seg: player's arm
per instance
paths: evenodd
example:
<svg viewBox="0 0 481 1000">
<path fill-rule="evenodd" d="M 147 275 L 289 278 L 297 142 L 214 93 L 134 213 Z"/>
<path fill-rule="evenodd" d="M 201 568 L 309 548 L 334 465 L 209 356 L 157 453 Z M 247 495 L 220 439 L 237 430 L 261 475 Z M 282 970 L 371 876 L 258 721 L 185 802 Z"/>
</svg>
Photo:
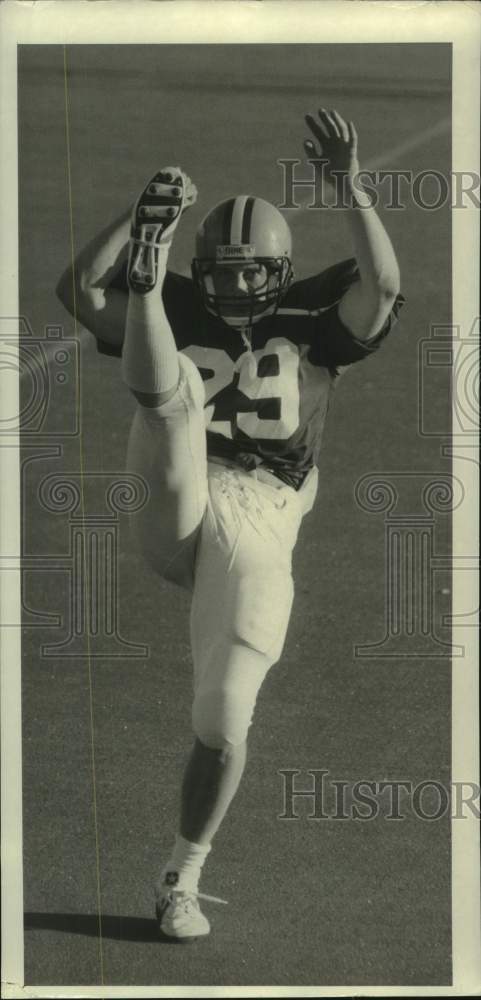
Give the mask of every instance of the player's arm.
<svg viewBox="0 0 481 1000">
<path fill-rule="evenodd" d="M 110 288 L 111 283 L 127 257 L 130 231 L 131 208 L 92 240 L 78 255 L 73 262 L 63 273 L 56 287 L 56 292 L 60 300 L 69 312 L 98 339 L 114 346 L 121 345 L 124 335 L 128 297 L 127 293 L 118 288 Z"/>
<path fill-rule="evenodd" d="M 304 147 L 309 156 L 324 159 L 324 166 L 316 168 L 322 171 L 322 179 L 335 191 L 338 198 L 343 197 L 344 211 L 349 228 L 360 277 L 343 295 L 338 310 L 340 319 L 358 340 L 369 340 L 379 332 L 388 316 L 399 292 L 400 282 L 399 268 L 390 239 L 367 194 L 362 188 L 358 181 L 359 165 L 357 154 L 357 134 L 352 122 L 347 123 L 335 110 L 329 112 L 321 108 L 318 121 L 310 115 L 306 115 L 306 121 L 320 146 L 319 152 L 311 140 L 305 140 Z"/>
</svg>

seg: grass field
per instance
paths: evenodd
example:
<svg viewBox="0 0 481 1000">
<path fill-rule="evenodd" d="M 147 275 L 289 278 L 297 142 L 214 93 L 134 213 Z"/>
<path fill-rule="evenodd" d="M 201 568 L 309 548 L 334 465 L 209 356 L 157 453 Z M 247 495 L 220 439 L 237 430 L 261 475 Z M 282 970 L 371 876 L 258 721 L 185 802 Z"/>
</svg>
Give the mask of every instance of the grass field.
<svg viewBox="0 0 481 1000">
<path fill-rule="evenodd" d="M 296 599 L 285 652 L 260 693 L 244 784 L 217 838 L 203 884 L 204 891 L 229 899 L 229 907 L 211 908 L 213 935 L 185 950 L 159 944 L 152 916 L 151 880 L 170 846 L 176 823 L 178 786 L 190 740 L 190 659 L 187 627 L 188 599 L 150 574 L 130 543 L 124 517 L 119 517 L 119 630 L 127 641 L 148 646 L 150 656 L 94 659 L 78 658 L 41 656 L 41 645 L 64 639 L 69 618 L 68 576 L 52 566 L 69 553 L 69 514 L 48 512 L 38 499 L 39 482 L 49 473 L 78 474 L 81 461 L 93 485 L 92 511 L 102 512 L 102 483 L 93 473 L 121 474 L 133 406 L 115 360 L 98 356 L 92 338 L 81 329 L 81 435 L 64 438 L 75 404 L 75 379 L 50 399 L 53 435 L 29 439 L 23 448 L 24 552 L 45 569 L 26 573 L 26 601 L 39 614 L 59 612 L 64 628 L 47 627 L 26 614 L 23 643 L 25 949 L 27 984 L 250 985 L 449 984 L 451 976 L 449 821 L 422 822 L 411 814 L 403 821 L 311 821 L 301 801 L 298 821 L 282 821 L 282 769 L 296 768 L 305 787 L 309 768 L 325 768 L 338 780 L 450 780 L 450 666 L 447 657 L 354 658 L 353 646 L 383 639 L 386 589 L 383 515 L 368 514 L 355 503 L 354 486 L 366 473 L 449 472 L 436 440 L 418 432 L 418 346 L 433 324 L 450 322 L 450 211 L 424 212 L 409 201 L 406 210 L 382 214 L 399 255 L 406 304 L 400 322 L 379 354 L 345 374 L 329 415 L 322 456 L 318 502 L 304 524 L 295 557 Z M 381 160 L 393 169 L 450 171 L 450 136 L 443 124 L 450 110 L 450 54 L 447 46 L 72 46 L 66 52 L 73 230 L 70 222 L 63 50 L 56 46 L 21 47 L 19 54 L 19 115 L 21 311 L 40 338 L 46 325 L 63 325 L 65 338 L 75 336 L 74 324 L 54 296 L 55 283 L 74 251 L 131 203 L 143 182 L 159 164 L 178 163 L 194 178 L 201 197 L 180 228 L 171 263 L 187 274 L 196 226 L 213 202 L 244 190 L 279 203 L 282 193 L 278 157 L 302 157 L 303 115 L 323 104 L 356 121 L 362 166 Z M 300 278 L 352 253 L 336 212 L 291 212 L 296 272 Z M 446 369 L 432 370 L 424 401 L 434 425 L 446 427 L 449 408 Z M 404 477 L 403 514 L 419 508 L 419 480 Z M 440 515 L 435 525 L 436 551 L 449 552 L 449 519 Z M 439 585 L 435 597 L 435 629 L 449 608 Z"/>
</svg>

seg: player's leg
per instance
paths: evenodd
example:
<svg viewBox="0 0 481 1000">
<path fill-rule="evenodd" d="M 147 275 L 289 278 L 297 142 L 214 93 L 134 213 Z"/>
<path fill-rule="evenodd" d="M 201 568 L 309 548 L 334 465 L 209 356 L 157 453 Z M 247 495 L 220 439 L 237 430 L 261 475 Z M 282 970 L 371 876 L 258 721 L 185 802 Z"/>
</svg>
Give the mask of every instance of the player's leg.
<svg viewBox="0 0 481 1000">
<path fill-rule="evenodd" d="M 148 489 L 148 501 L 135 518 L 135 525 L 142 551 L 152 566 L 164 577 L 189 587 L 192 583 L 195 545 L 206 502 L 206 449 L 203 411 L 204 395 L 203 384 L 197 369 L 189 359 L 179 355 L 162 300 L 162 289 L 173 231 L 182 211 L 186 179 L 176 168 L 166 169 L 153 179 L 139 198 L 134 210 L 128 277 L 130 286 L 122 362 L 123 378 L 139 402 L 133 421 L 128 447 L 127 468 L 145 478 Z"/>
<path fill-rule="evenodd" d="M 211 467 L 209 503 L 200 542 L 191 615 L 191 626 L 195 673 L 194 730 L 198 735 L 184 779 L 181 819 L 182 837 L 207 845 L 212 840 L 237 790 L 245 766 L 247 733 L 252 720 L 258 693 L 269 670 L 280 657 L 285 639 L 293 600 L 292 555 L 302 518 L 312 508 L 317 490 L 317 469 L 313 469 L 302 491 L 297 494 L 288 487 L 274 488 L 238 474 L 230 475 Z"/>
<path fill-rule="evenodd" d="M 138 407 L 131 427 L 126 468 L 142 477 L 148 486 L 148 499 L 143 509 L 134 515 L 134 525 L 139 544 L 145 558 L 156 572 L 164 578 L 191 589 L 193 582 L 194 557 L 198 534 L 205 508 L 207 495 L 206 474 L 206 451 L 203 409 L 203 387 L 197 369 L 188 358 L 181 358 L 179 384 L 173 396 L 164 404 L 155 408 Z"/>
<path fill-rule="evenodd" d="M 259 490 L 241 487 L 237 476 L 227 477 L 227 488 L 222 473 L 210 477 L 210 499 L 203 524 L 196 564 L 196 575 L 191 614 L 191 627 L 194 662 L 194 684 L 193 727 L 197 737 L 184 778 L 182 798 L 180 833 L 161 880 L 159 895 L 167 896 L 166 884 L 196 894 L 201 871 L 216 833 L 237 790 L 245 765 L 247 736 L 259 690 L 268 671 L 280 656 L 288 624 L 293 594 L 291 555 L 302 514 L 298 500 L 290 488 Z M 196 910 L 191 910 L 190 920 L 184 916 L 177 928 L 167 911 L 168 933 L 209 933 L 208 921 Z"/>
<path fill-rule="evenodd" d="M 210 663 L 209 678 L 196 694 L 194 724 L 202 736 L 196 738 L 184 776 L 181 807 L 180 834 L 185 840 L 209 847 L 235 795 L 244 771 L 247 753 L 247 732 L 251 722 L 257 694 L 272 663 L 265 655 L 243 643 L 231 640 L 223 649 L 219 643 Z"/>
<path fill-rule="evenodd" d="M 291 556 L 301 517 L 297 496 L 288 488 L 259 487 L 247 476 L 214 472 L 210 477 L 210 500 L 201 535 L 191 615 L 191 624 L 195 688 L 192 723 L 199 742 L 215 753 L 211 763 L 212 774 L 217 772 L 218 795 L 211 803 L 199 800 L 189 808 L 189 797 L 184 796 L 181 827 L 195 831 L 198 842 L 209 843 L 216 832 L 237 789 L 245 764 L 247 734 L 252 720 L 258 693 L 268 671 L 281 655 L 293 600 Z M 193 748 L 199 772 L 209 767 L 209 756 Z M 287 511 L 287 496 L 292 503 Z"/>
<path fill-rule="evenodd" d="M 193 842 L 208 848 L 224 817 L 237 790 L 244 771 L 247 754 L 247 744 L 246 740 L 237 745 L 219 748 L 207 746 L 200 739 L 196 739 L 184 776 L 182 791 L 180 829 L 181 836 L 185 841 Z M 241 649 L 239 659 L 241 665 L 248 657 L 247 650 Z M 259 682 L 259 688 L 265 675 L 264 670 Z"/>
<path fill-rule="evenodd" d="M 180 826 L 171 855 L 156 884 L 157 910 L 161 932 L 169 937 L 187 938 L 209 934 L 209 922 L 200 909 L 197 898 L 216 899 L 199 893 L 198 887 L 202 869 L 211 849 L 211 844 L 237 791 L 245 767 L 247 748 L 247 733 L 251 720 L 257 694 L 271 664 L 268 658 L 241 642 L 232 642 L 223 650 L 219 648 L 213 654 L 211 675 L 204 688 L 196 693 L 195 712 L 200 717 L 194 722 L 202 736 L 196 738 L 184 776 L 182 788 Z"/>
</svg>

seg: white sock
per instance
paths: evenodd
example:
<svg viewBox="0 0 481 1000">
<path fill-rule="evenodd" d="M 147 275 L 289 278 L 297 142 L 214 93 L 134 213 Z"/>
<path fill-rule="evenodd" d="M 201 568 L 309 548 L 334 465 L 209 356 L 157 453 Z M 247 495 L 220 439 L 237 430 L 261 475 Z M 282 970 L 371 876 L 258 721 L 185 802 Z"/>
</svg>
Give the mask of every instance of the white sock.
<svg viewBox="0 0 481 1000">
<path fill-rule="evenodd" d="M 122 371 L 123 379 L 130 388 L 144 394 L 162 394 L 176 387 L 179 379 L 179 363 L 176 343 L 164 307 L 162 297 L 162 289 L 167 263 L 167 251 L 162 247 L 159 251 L 158 276 L 156 287 L 146 294 L 139 294 L 130 290 L 127 311 L 125 338 L 122 355 Z"/>
<path fill-rule="evenodd" d="M 199 881 L 203 865 L 211 849 L 211 844 L 203 845 L 191 842 L 178 835 L 169 861 L 164 868 L 162 874 L 163 878 L 169 872 L 177 872 L 179 877 L 175 888 L 197 891 Z"/>
</svg>

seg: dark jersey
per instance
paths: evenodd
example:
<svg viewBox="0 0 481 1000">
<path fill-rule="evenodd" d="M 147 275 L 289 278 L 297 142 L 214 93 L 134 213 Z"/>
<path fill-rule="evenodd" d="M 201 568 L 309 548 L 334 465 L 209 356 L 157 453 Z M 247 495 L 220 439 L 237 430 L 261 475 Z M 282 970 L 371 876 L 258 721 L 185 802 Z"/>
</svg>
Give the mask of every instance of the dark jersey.
<svg viewBox="0 0 481 1000">
<path fill-rule="evenodd" d="M 341 368 L 360 360 L 375 351 L 389 331 L 404 300 L 398 296 L 391 313 L 379 333 L 367 343 L 357 340 L 343 324 L 338 316 L 338 303 L 349 286 L 360 278 L 356 262 L 352 258 L 335 265 L 319 274 L 292 284 L 275 315 L 259 321 L 252 328 L 250 345 L 244 341 L 239 332 L 208 313 L 202 305 L 191 279 L 168 272 L 163 287 L 164 305 L 178 348 L 194 361 L 204 381 L 206 396 L 205 412 L 208 454 L 231 460 L 249 469 L 262 464 L 290 485 L 298 489 L 312 465 L 317 462 L 322 433 L 331 393 Z M 121 354 L 120 350 L 98 341 L 99 351 L 110 354 Z M 127 289 L 125 269 L 114 279 L 115 286 Z"/>
</svg>

